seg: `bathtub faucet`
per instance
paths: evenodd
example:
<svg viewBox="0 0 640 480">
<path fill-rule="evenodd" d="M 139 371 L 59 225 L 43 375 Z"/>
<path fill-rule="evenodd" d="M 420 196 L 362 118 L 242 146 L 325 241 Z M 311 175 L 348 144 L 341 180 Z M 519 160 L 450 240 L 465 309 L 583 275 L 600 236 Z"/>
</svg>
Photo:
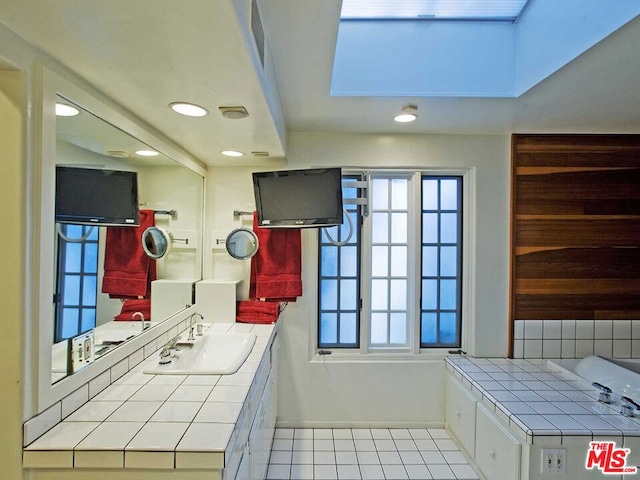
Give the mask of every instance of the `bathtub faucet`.
<svg viewBox="0 0 640 480">
<path fill-rule="evenodd" d="M 601 384 L 597 382 L 593 382 L 592 385 L 594 387 L 601 391 L 600 395 L 599 396 L 599 402 L 605 403 L 607 404 L 611 403 L 611 396 L 612 390 L 608 387 Z"/>
<path fill-rule="evenodd" d="M 640 409 L 640 405 L 630 398 L 622 395 L 621 400 L 621 409 L 620 413 L 627 417 L 635 417 L 635 410 Z"/>
</svg>

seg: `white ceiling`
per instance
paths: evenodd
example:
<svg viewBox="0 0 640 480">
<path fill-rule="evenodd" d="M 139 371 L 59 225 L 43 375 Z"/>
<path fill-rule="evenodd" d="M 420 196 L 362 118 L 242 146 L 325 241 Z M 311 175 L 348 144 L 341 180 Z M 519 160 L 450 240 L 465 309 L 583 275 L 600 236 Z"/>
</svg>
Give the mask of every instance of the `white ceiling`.
<svg viewBox="0 0 640 480">
<path fill-rule="evenodd" d="M 80 75 L 116 101 L 172 139 L 208 165 L 266 165 L 285 153 L 232 5 L 233 0 L 110 0 L 106 1 L 88 0 L 0 0 L 0 21 Z M 443 133 L 506 134 L 513 132 L 640 132 L 640 18 L 633 21 L 517 99 L 329 97 L 329 91 L 341 0 L 263 0 L 261 5 L 268 46 L 271 52 L 283 112 L 289 131 L 334 131 L 381 133 L 439 134 Z M 211 110 L 211 115 L 203 118 L 186 118 L 173 113 L 166 105 L 177 100 L 196 102 Z M 420 117 L 416 123 L 399 125 L 391 117 L 407 102 L 418 104 Z M 241 120 L 224 120 L 217 110 L 219 105 L 246 105 L 251 117 Z M 220 156 L 222 149 L 271 152 L 272 160 L 256 159 L 249 155 L 238 161 Z"/>
</svg>

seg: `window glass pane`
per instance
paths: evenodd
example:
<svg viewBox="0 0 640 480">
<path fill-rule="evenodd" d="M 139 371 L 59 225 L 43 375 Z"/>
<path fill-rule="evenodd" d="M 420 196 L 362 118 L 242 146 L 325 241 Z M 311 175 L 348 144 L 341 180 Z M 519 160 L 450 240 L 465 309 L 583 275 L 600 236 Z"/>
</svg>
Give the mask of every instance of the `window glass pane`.
<svg viewBox="0 0 640 480">
<path fill-rule="evenodd" d="M 434 213 L 427 213 L 423 215 L 423 232 L 422 239 L 423 243 L 438 243 L 438 215 Z"/>
<path fill-rule="evenodd" d="M 337 241 L 341 242 L 345 242 L 351 231 L 349 224 L 348 217 L 347 219 L 348 211 L 346 215 L 343 211 L 342 219 L 342 223 L 340 227 L 340 235 Z M 354 241 L 353 236 L 349 239 L 349 243 L 350 242 Z M 336 238 L 332 233 L 332 238 Z M 351 218 L 353 221 L 353 216 Z"/>
<path fill-rule="evenodd" d="M 353 187 L 347 187 L 343 185 L 348 182 L 350 183 L 356 180 L 352 179 L 349 179 L 351 180 L 347 180 L 347 182 L 343 182 L 342 191 L 343 199 L 355 199 L 357 196 L 357 188 Z"/>
<path fill-rule="evenodd" d="M 422 276 L 436 276 L 438 267 L 437 256 L 438 251 L 437 247 L 423 247 L 422 252 Z"/>
<path fill-rule="evenodd" d="M 371 284 L 372 288 L 371 294 L 372 298 L 371 300 L 372 310 L 386 310 L 388 307 L 388 281 L 380 279 L 374 279 Z"/>
<path fill-rule="evenodd" d="M 356 210 L 352 211 L 349 211 L 349 215 L 352 221 L 353 229 L 351 237 L 348 243 L 357 243 L 358 241 L 359 230 L 358 227 L 359 224 L 358 219 L 358 214 Z M 345 241 L 350 231 L 348 222 L 345 222 L 344 233 L 344 239 Z"/>
<path fill-rule="evenodd" d="M 81 270 L 81 265 L 82 243 L 66 243 L 65 252 L 66 250 L 65 268 L 65 272 L 70 273 L 79 273 Z"/>
<path fill-rule="evenodd" d="M 342 246 L 341 249 L 341 267 L 340 272 L 341 276 L 348 276 L 352 277 L 356 276 L 357 270 L 357 246 Z"/>
<path fill-rule="evenodd" d="M 82 315 L 81 332 L 85 332 L 94 328 L 95 328 L 95 323 L 96 309 L 82 309 Z"/>
<path fill-rule="evenodd" d="M 343 343 L 356 344 L 356 317 L 355 313 L 343 313 L 340 317 L 340 342 Z"/>
<path fill-rule="evenodd" d="M 408 192 L 408 179 L 392 179 L 391 183 L 392 201 L 391 208 L 397 210 L 407 210 Z"/>
<path fill-rule="evenodd" d="M 98 243 L 89 243 L 85 245 L 84 270 L 85 273 L 97 273 L 98 259 Z"/>
<path fill-rule="evenodd" d="M 372 239 L 373 243 L 389 243 L 389 217 L 388 213 L 381 212 L 377 212 L 372 214 Z"/>
<path fill-rule="evenodd" d="M 392 215 L 392 220 L 391 239 L 392 243 L 406 243 L 408 235 L 407 220 L 408 216 L 407 213 L 403 213 L 394 212 Z"/>
<path fill-rule="evenodd" d="M 440 313 L 440 327 L 439 331 L 440 335 L 440 342 L 443 343 L 455 344 L 457 341 L 457 331 L 456 314 L 451 312 L 445 313 Z"/>
<path fill-rule="evenodd" d="M 63 308 L 62 329 L 62 338 L 70 338 L 76 336 L 78 333 L 78 320 L 79 310 L 75 308 Z"/>
<path fill-rule="evenodd" d="M 64 305 L 80 305 L 80 277 L 76 275 L 65 275 L 64 295 L 63 300 Z"/>
<path fill-rule="evenodd" d="M 445 247 L 441 247 L 440 263 L 440 274 L 443 276 L 456 276 L 457 272 L 457 248 L 452 246 L 452 247 L 447 246 Z"/>
<path fill-rule="evenodd" d="M 320 342 L 324 344 L 332 344 L 337 342 L 337 315 L 333 313 L 322 313 L 320 320 Z"/>
<path fill-rule="evenodd" d="M 437 343 L 437 330 L 436 313 L 432 312 L 423 312 L 421 320 L 421 343 Z"/>
<path fill-rule="evenodd" d="M 391 276 L 395 277 L 407 275 L 407 246 L 392 246 L 391 249 Z"/>
<path fill-rule="evenodd" d="M 391 280 L 391 304 L 390 306 L 392 310 L 401 310 L 406 309 L 407 305 L 407 281 L 403 279 L 404 280 Z"/>
<path fill-rule="evenodd" d="M 321 276 L 337 276 L 337 257 L 338 247 L 330 246 L 321 246 Z"/>
<path fill-rule="evenodd" d="M 99 238 L 100 228 L 95 226 L 87 238 L 87 240 L 97 242 Z M 85 229 L 84 233 L 86 233 L 86 229 L 92 227 L 85 227 Z"/>
<path fill-rule="evenodd" d="M 81 225 L 71 224 L 66 224 L 65 232 L 67 237 L 71 239 L 75 239 L 80 238 L 86 233 L 86 228 L 89 228 Z"/>
<path fill-rule="evenodd" d="M 83 279 L 82 302 L 83 306 L 96 306 L 97 284 L 97 276 L 85 276 Z"/>
<path fill-rule="evenodd" d="M 441 180 L 441 203 L 440 208 L 443 210 L 457 210 L 458 206 L 458 181 L 451 179 Z"/>
<path fill-rule="evenodd" d="M 389 248 L 385 246 L 372 246 L 372 276 L 388 276 L 388 254 Z"/>
<path fill-rule="evenodd" d="M 456 288 L 456 280 L 441 280 L 440 285 L 440 309 L 456 309 L 457 305 Z"/>
<path fill-rule="evenodd" d="M 371 318 L 371 344 L 381 344 L 387 342 L 387 332 L 388 334 L 387 326 L 387 313 L 372 313 Z"/>
<path fill-rule="evenodd" d="M 332 242 L 331 241 L 327 235 L 327 233 L 332 237 L 330 238 L 337 239 L 338 237 L 338 228 L 340 227 L 334 226 L 332 227 L 328 227 L 325 229 L 320 229 L 321 235 L 321 242 L 326 244 L 330 244 Z"/>
<path fill-rule="evenodd" d="M 321 280 L 321 310 L 337 310 L 337 280 Z"/>
<path fill-rule="evenodd" d="M 395 312 L 390 314 L 390 343 L 397 344 L 407 344 L 407 326 L 406 313 Z"/>
<path fill-rule="evenodd" d="M 426 310 L 437 309 L 437 280 L 422 280 L 422 308 Z"/>
<path fill-rule="evenodd" d="M 341 280 L 340 299 L 340 309 L 349 310 L 355 310 L 356 308 L 357 297 L 356 284 L 356 280 Z"/>
<path fill-rule="evenodd" d="M 373 179 L 372 184 L 372 209 L 389 209 L 388 194 L 388 185 L 389 181 L 386 179 Z"/>
<path fill-rule="evenodd" d="M 457 214 L 453 213 L 446 213 L 441 215 L 441 243 L 457 243 Z"/>
<path fill-rule="evenodd" d="M 423 210 L 438 210 L 438 180 L 428 179 L 423 179 L 422 186 L 423 184 L 422 193 L 422 206 Z"/>
</svg>

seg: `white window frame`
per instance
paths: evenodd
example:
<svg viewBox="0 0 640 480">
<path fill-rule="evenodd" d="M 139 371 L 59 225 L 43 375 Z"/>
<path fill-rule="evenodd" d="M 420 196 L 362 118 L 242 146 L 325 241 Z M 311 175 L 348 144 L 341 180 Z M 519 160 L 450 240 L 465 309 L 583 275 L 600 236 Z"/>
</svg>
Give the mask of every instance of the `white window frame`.
<svg viewBox="0 0 640 480">
<path fill-rule="evenodd" d="M 310 324 L 309 329 L 308 358 L 310 362 L 326 363 L 379 362 L 419 362 L 442 358 L 449 355 L 450 348 L 420 348 L 419 302 L 420 294 L 420 285 L 417 262 L 408 261 L 408 277 L 415 279 L 409 286 L 409 299 L 411 303 L 407 311 L 409 317 L 414 319 L 409 325 L 412 342 L 410 348 L 369 348 L 370 310 L 369 301 L 371 272 L 369 262 L 362 262 L 361 277 L 368 280 L 361 283 L 363 306 L 360 319 L 360 348 L 318 348 L 318 313 L 317 294 L 309 304 L 309 312 Z M 420 205 L 420 179 L 422 175 L 445 176 L 462 176 L 462 207 L 463 211 L 462 224 L 462 245 L 461 314 L 462 318 L 461 349 L 472 356 L 474 352 L 475 314 L 476 254 L 475 250 L 476 228 L 476 167 L 462 168 L 434 168 L 365 169 L 373 175 L 412 175 L 409 188 L 410 202 L 410 218 L 415 218 L 415 208 Z M 318 287 L 318 259 L 319 251 L 317 238 L 313 234 L 313 241 L 309 242 L 308 255 L 309 273 L 310 285 L 315 293 Z M 421 232 L 418 223 L 409 221 L 409 230 L 413 243 L 414 258 L 420 258 Z M 370 248 L 370 228 L 363 228 L 362 235 L 363 248 Z M 342 175 L 359 174 L 366 170 L 353 171 L 344 169 Z M 365 222 L 370 220 L 365 216 Z"/>
</svg>

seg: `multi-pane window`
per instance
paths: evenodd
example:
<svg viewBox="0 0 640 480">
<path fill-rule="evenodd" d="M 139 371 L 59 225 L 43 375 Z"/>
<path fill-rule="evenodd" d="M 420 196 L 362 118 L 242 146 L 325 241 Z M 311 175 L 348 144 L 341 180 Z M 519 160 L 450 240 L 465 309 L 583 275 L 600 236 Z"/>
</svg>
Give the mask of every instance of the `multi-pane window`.
<svg viewBox="0 0 640 480">
<path fill-rule="evenodd" d="M 58 342 L 78 335 L 95 327 L 96 321 L 96 312 L 99 228 L 95 227 L 69 224 L 59 224 L 63 235 L 69 239 L 80 239 L 87 235 L 82 241 L 68 241 L 59 235 L 57 254 L 57 293 L 55 297 L 55 341 Z"/>
<path fill-rule="evenodd" d="M 448 178 L 435 178 L 422 176 L 422 234 L 421 317 L 421 347 L 440 346 L 460 346 L 461 336 L 461 253 L 462 213 L 461 209 L 462 197 L 461 181 L 460 177 Z"/>
<path fill-rule="evenodd" d="M 324 348 L 357 348 L 359 344 L 360 298 L 360 209 L 358 205 L 345 202 L 344 207 L 352 221 L 350 227 L 346 217 L 342 225 L 321 231 L 320 237 L 319 270 L 319 331 L 318 346 Z M 349 185 L 359 178 L 346 175 L 343 179 L 343 199 L 356 199 L 358 188 Z M 339 242 L 340 246 L 334 245 Z"/>
<path fill-rule="evenodd" d="M 346 244 L 335 245 L 324 232 L 319 235 L 319 311 L 318 348 L 349 348 L 369 351 L 392 350 L 413 350 L 417 348 L 461 347 L 462 249 L 462 177 L 425 175 L 419 172 L 372 173 L 368 189 L 367 210 L 346 203 L 353 220 L 354 234 Z M 328 230 L 332 236 L 344 241 L 350 227 L 346 223 Z M 355 196 L 357 189 L 344 188 L 343 184 L 343 194 L 346 198 Z"/>
<path fill-rule="evenodd" d="M 405 347 L 409 345 L 407 318 L 409 303 L 408 298 L 409 286 L 408 269 L 409 215 L 408 206 L 409 179 L 405 178 L 373 178 L 371 188 L 371 247 L 370 264 L 371 272 L 370 331 L 369 346 L 374 347 Z"/>
</svg>

